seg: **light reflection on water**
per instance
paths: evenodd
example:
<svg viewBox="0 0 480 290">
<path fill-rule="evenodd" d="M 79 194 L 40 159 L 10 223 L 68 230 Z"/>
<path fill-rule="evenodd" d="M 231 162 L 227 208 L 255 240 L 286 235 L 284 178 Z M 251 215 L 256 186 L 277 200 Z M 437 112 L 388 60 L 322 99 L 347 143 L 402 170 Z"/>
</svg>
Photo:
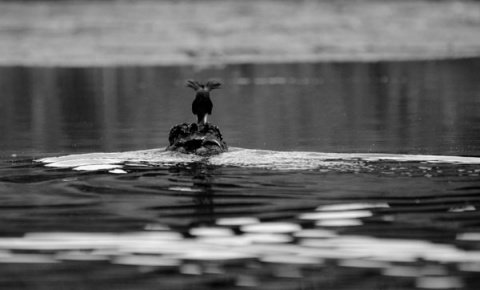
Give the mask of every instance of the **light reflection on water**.
<svg viewBox="0 0 480 290">
<path fill-rule="evenodd" d="M 469 272 L 477 273 L 480 262 L 480 250 L 467 250 L 451 245 L 420 240 L 390 239 L 338 234 L 339 229 L 331 229 L 305 230 L 296 223 L 287 223 L 257 222 L 240 228 L 239 232 L 234 232 L 230 227 L 209 227 L 191 228 L 188 236 L 182 235 L 163 226 L 161 231 L 120 233 L 30 233 L 18 238 L 0 238 L 0 263 L 9 264 L 42 264 L 72 262 L 96 263 L 101 262 L 142 268 L 157 272 L 172 271 L 186 275 L 206 275 L 213 274 L 230 276 L 226 286 L 244 286 L 245 280 L 249 281 L 249 287 L 259 286 L 271 277 L 279 278 L 302 279 L 315 285 L 315 276 L 325 268 L 336 269 L 340 273 L 346 269 L 367 269 L 378 275 L 404 279 L 391 284 L 400 285 L 407 283 L 425 289 L 441 289 L 462 288 Z M 456 238 L 460 241 L 471 240 L 468 232 Z M 249 265 L 240 272 L 231 265 Z M 452 272 L 451 267 L 458 267 L 458 270 Z M 289 243 L 296 237 L 295 244 Z M 262 234 L 250 234 L 262 231 Z M 305 236 L 307 230 L 310 234 Z"/>
<path fill-rule="evenodd" d="M 480 198 L 479 159 L 471 156 L 480 156 L 479 84 L 474 73 L 480 64 L 478 60 L 458 60 L 443 62 L 245 65 L 206 69 L 193 73 L 190 67 L 61 69 L 53 68 L 0 68 L 0 151 L 0 286 L 9 289 L 52 289 L 61 285 L 74 285 L 79 289 L 239 289 L 477 289 L 480 284 L 480 228 L 478 212 Z M 219 77 L 226 87 L 214 95 L 215 106 L 211 121 L 220 126 L 232 152 L 208 160 L 163 152 L 170 126 L 192 120 L 189 107 L 193 96 L 181 83 L 192 75 L 198 78 Z M 80 155 L 45 159 L 47 166 L 31 159 L 83 152 L 107 152 L 133 150 L 133 152 Z M 399 155 L 395 153 L 449 155 L 453 156 Z"/>
<path fill-rule="evenodd" d="M 155 150 L 157 159 L 142 159 L 149 151 L 116 153 L 115 163 L 125 157 L 120 174 L 97 168 L 93 171 L 75 171 L 65 166 L 86 166 L 87 161 L 97 163 L 104 155 L 109 163 L 111 154 L 84 154 L 44 159 L 56 166 L 46 167 L 37 161 L 24 160 L 4 165 L 0 182 L 23 193 L 19 194 L 4 190 L 2 194 L 4 214 L 0 220 L 4 234 L 0 239 L 0 263 L 8 266 L 0 271 L 46 273 L 30 276 L 32 285 L 52 286 L 51 275 L 74 265 L 81 274 L 93 267 L 96 276 L 82 287 L 89 289 L 106 280 L 109 286 L 116 286 L 116 282 L 108 277 L 129 274 L 127 281 L 137 288 L 148 289 L 150 284 L 169 285 L 170 289 L 198 288 L 197 283 L 207 290 L 220 283 L 224 288 L 249 287 L 253 289 L 278 288 L 280 281 L 289 280 L 280 289 L 296 289 L 301 285 L 309 285 L 314 289 L 348 289 L 352 274 L 358 283 L 372 284 L 371 289 L 380 289 L 378 283 L 402 289 L 468 289 L 478 283 L 476 278 L 480 263 L 478 216 L 479 158 L 383 154 L 385 161 L 376 154 L 330 154 L 306 152 L 292 152 L 295 156 L 306 155 L 330 161 L 316 168 L 286 170 L 225 166 L 197 162 L 172 165 L 162 150 Z M 261 151 L 265 164 L 279 158 L 285 162 L 289 152 Z M 78 281 L 82 276 L 70 272 L 63 279 Z M 244 150 L 246 159 L 258 159 L 251 150 Z M 189 161 L 189 157 L 168 152 L 172 156 Z M 52 265 L 50 270 L 44 270 L 45 265 Z M 331 160 L 336 155 L 337 164 Z"/>
<path fill-rule="evenodd" d="M 480 59 L 468 59 L 451 61 L 348 63 L 233 65 L 196 71 L 191 67 L 132 67 L 76 69 L 60 68 L 0 68 L 0 130 L 2 137 L 0 148 L 4 154 L 59 153 L 131 150 L 166 147 L 169 129 L 175 124 L 195 120 L 190 109 L 193 93 L 184 86 L 185 79 L 195 77 L 199 79 L 218 78 L 224 83 L 224 87 L 212 95 L 214 103 L 213 114 L 209 120 L 220 127 L 229 145 L 244 148 L 329 152 L 375 152 L 462 155 L 479 155 L 480 139 L 478 113 L 480 109 L 480 83 L 473 72 L 479 71 Z"/>
</svg>

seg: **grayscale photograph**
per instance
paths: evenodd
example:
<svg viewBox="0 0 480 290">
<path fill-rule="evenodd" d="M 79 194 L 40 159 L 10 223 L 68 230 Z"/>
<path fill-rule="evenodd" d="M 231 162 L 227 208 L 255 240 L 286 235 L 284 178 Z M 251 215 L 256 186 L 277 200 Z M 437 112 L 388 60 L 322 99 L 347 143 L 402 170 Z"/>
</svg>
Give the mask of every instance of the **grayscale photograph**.
<svg viewBox="0 0 480 290">
<path fill-rule="evenodd" d="M 12 0 L 0 0 L 0 290 L 327 290 L 480 290 L 480 0 Z"/>
</svg>

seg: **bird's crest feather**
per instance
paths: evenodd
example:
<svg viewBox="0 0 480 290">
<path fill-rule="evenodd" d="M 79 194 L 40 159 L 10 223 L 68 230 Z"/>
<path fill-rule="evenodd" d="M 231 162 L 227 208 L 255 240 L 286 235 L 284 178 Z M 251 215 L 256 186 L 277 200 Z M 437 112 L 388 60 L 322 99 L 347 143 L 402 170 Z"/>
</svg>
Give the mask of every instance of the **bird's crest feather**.
<svg viewBox="0 0 480 290">
<path fill-rule="evenodd" d="M 208 91 L 212 91 L 212 90 L 220 88 L 221 84 L 220 82 L 213 80 L 208 80 L 205 86 L 206 90 Z"/>
<path fill-rule="evenodd" d="M 208 80 L 206 84 L 207 85 L 205 85 L 201 83 L 196 80 L 189 79 L 186 83 L 186 86 L 191 88 L 196 91 L 203 90 L 208 92 L 209 91 L 220 88 L 221 84 L 220 82 L 213 80 Z"/>
<path fill-rule="evenodd" d="M 195 91 L 199 91 L 198 90 L 203 88 L 203 85 L 198 82 L 197 80 L 193 80 L 189 79 L 188 81 L 187 79 L 186 86 L 191 88 L 195 90 Z"/>
</svg>

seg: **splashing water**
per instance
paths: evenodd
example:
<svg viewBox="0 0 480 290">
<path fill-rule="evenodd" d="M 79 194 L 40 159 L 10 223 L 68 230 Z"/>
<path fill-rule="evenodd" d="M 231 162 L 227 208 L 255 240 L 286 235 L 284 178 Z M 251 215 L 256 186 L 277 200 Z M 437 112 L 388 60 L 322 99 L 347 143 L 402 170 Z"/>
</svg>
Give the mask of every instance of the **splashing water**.
<svg viewBox="0 0 480 290">
<path fill-rule="evenodd" d="M 387 161 L 400 162 L 447 163 L 460 164 L 480 164 L 480 158 L 472 157 L 421 155 L 378 154 L 332 153 L 302 152 L 288 152 L 233 148 L 228 152 L 209 158 L 188 154 L 177 153 L 158 149 L 117 153 L 94 153 L 62 156 L 41 159 L 36 161 L 43 163 L 48 167 L 66 168 L 89 171 L 125 168 L 124 165 L 131 164 L 149 166 L 166 166 L 196 162 L 202 162 L 213 165 L 222 166 L 233 166 L 251 168 L 260 168 L 278 170 L 306 170 L 323 169 L 335 171 L 353 171 L 365 168 L 365 162 Z M 120 171 L 112 171 L 116 173 Z"/>
<path fill-rule="evenodd" d="M 194 277 L 200 277 L 205 290 L 220 283 L 224 287 L 247 287 L 251 289 L 295 289 L 299 284 L 328 289 L 347 287 L 352 275 L 364 283 L 376 284 L 387 278 L 387 284 L 410 289 L 469 289 L 470 285 L 477 285 L 476 274 L 480 271 L 479 230 L 475 226 L 478 206 L 477 197 L 480 157 L 380 154 L 353 154 L 306 152 L 288 152 L 232 148 L 229 152 L 208 158 L 155 149 L 114 153 L 91 153 L 37 159 L 32 168 L 21 164 L 15 170 L 20 174 L 3 177 L 2 181 L 20 189 L 37 187 L 43 194 L 26 193 L 12 197 L 4 207 L 20 206 L 19 220 L 26 220 L 21 214 L 23 209 L 39 208 L 43 228 L 35 227 L 35 212 L 27 224 L 29 228 L 10 227 L 12 232 L 21 231 L 15 235 L 0 237 L 0 263 L 9 267 L 48 267 L 50 274 L 73 266 L 86 272 L 85 264 L 99 275 L 121 275 L 134 272 L 131 279 L 140 273 L 152 275 L 152 284 L 144 280 L 135 286 L 146 289 L 153 284 L 170 285 L 171 290 L 194 286 Z M 68 224 L 68 230 L 60 230 L 58 219 L 70 219 L 76 215 L 82 216 L 81 221 Z M 37 274 L 31 280 L 48 288 L 52 282 Z M 93 223 L 82 225 L 90 214 L 95 218 Z M 33 170 L 36 174 L 22 175 L 22 170 Z M 130 229 L 124 222 L 141 224 Z M 446 189 L 446 180 L 456 186 Z M 48 230 L 48 220 L 53 227 Z"/>
</svg>

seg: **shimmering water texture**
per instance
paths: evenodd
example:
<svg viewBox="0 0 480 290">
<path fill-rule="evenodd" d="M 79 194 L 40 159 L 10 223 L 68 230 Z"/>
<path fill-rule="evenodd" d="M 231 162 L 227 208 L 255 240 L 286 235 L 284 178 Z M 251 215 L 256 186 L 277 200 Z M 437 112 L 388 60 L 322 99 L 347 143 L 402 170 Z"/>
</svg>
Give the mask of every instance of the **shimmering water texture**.
<svg viewBox="0 0 480 290">
<path fill-rule="evenodd" d="M 480 94 L 479 58 L 440 61 L 268 64 L 243 64 L 218 67 L 97 67 L 93 68 L 1 67 L 0 75 L 0 289 L 44 290 L 61 289 L 192 289 L 325 290 L 480 289 Z M 219 126 L 230 150 L 211 159 L 163 151 L 168 144 L 168 134 L 173 125 L 195 121 L 190 108 L 195 94 L 183 85 L 188 78 L 220 80 L 224 87 L 211 96 L 215 107 L 208 121 Z"/>
<path fill-rule="evenodd" d="M 53 289 L 74 282 L 80 290 L 107 287 L 118 289 L 149 289 L 160 286 L 165 289 L 474 289 L 480 282 L 480 226 L 478 222 L 480 202 L 480 158 L 448 156 L 380 154 L 342 154 L 306 152 L 286 152 L 233 148 L 230 152 L 206 159 L 193 155 L 177 154 L 160 149 L 114 153 L 78 154 L 34 160 L 11 160 L 3 162 L 1 185 L 16 190 L 17 194 L 2 195 L 2 221 L 3 235 L 0 239 L 0 285 L 29 289 Z M 20 281 L 21 275 L 28 275 L 29 279 Z"/>
<path fill-rule="evenodd" d="M 71 155 L 59 157 L 54 157 L 37 160 L 37 162 L 45 163 L 47 167 L 66 168 L 83 171 L 110 170 L 111 173 L 128 173 L 123 169 L 133 165 L 146 166 L 165 166 L 179 164 L 185 164 L 193 162 L 203 162 L 207 164 L 221 166 L 234 166 L 250 168 L 260 168 L 278 170 L 320 170 L 324 172 L 329 171 L 370 171 L 375 169 L 365 163 L 370 162 L 380 161 L 401 162 L 442 163 L 465 164 L 480 164 L 480 158 L 473 157 L 420 155 L 378 154 L 370 153 L 366 154 L 342 153 L 294 152 L 288 152 L 231 148 L 229 152 L 207 158 L 191 154 L 174 153 L 160 149 L 114 153 L 98 153 Z M 391 170 L 402 170 L 402 166 L 398 168 L 392 167 Z M 477 172 L 468 172 L 474 176 L 478 176 Z M 428 167 L 418 169 L 431 170 L 432 168 Z M 390 174 L 395 172 L 393 171 L 384 173 Z"/>
</svg>

